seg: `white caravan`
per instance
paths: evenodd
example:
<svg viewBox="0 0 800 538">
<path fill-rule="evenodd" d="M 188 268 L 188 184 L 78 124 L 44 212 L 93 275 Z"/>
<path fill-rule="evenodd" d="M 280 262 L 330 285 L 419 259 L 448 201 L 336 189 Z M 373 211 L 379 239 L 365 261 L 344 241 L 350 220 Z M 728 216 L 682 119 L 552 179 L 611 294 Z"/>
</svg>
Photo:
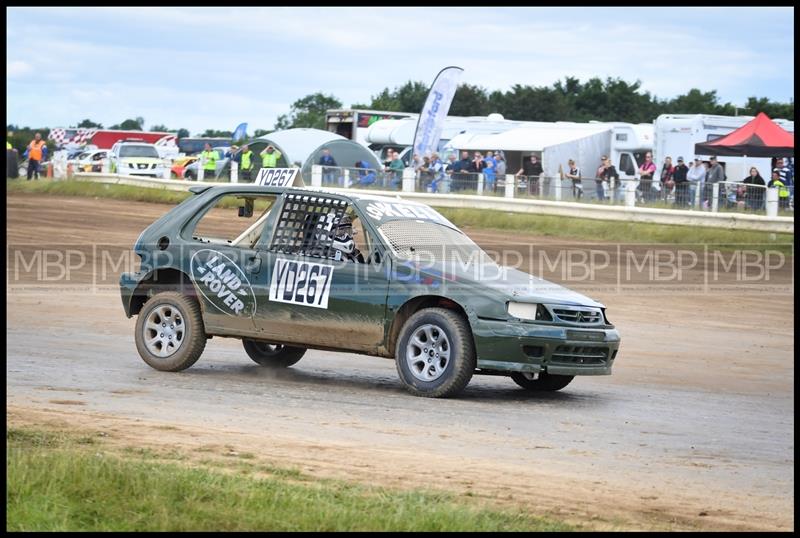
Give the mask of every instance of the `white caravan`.
<svg viewBox="0 0 800 538">
<path fill-rule="evenodd" d="M 707 161 L 711 154 L 695 154 L 695 144 L 711 141 L 724 136 L 753 120 L 753 116 L 739 116 L 735 117 L 697 114 L 662 114 L 654 122 L 654 138 L 653 157 L 657 167 L 656 179 L 659 178 L 665 157 L 670 156 L 674 166 L 678 157 L 683 157 L 687 165 L 697 156 Z M 771 158 L 763 158 L 719 156 L 718 160 L 724 166 L 728 181 L 742 181 L 749 173 L 749 168 L 755 166 L 766 181 L 770 180 Z M 793 132 L 793 121 L 782 119 L 773 119 L 774 122 L 789 132 Z"/>
<path fill-rule="evenodd" d="M 653 129 L 651 124 L 634 124 L 618 122 L 594 122 L 586 123 L 564 122 L 547 123 L 543 122 L 527 122 L 525 126 L 498 134 L 484 135 L 469 132 L 456 136 L 447 144 L 446 149 L 461 150 L 501 151 L 505 154 L 508 173 L 515 174 L 532 153 L 539 157 L 546 177 L 558 177 L 560 171 L 567 171 L 568 159 L 574 159 L 581 170 L 583 178 L 593 178 L 603 155 L 608 156 L 617 170 L 622 181 L 635 179 L 646 152 L 653 150 Z"/>
<path fill-rule="evenodd" d="M 398 119 L 380 120 L 372 124 L 366 132 L 366 140 L 371 150 L 375 152 L 379 159 L 384 159 L 386 148 L 399 149 L 403 155 L 407 155 L 406 149 L 412 145 L 418 119 L 418 114 L 405 119 Z M 444 151 L 447 144 L 453 137 L 465 132 L 480 134 L 496 134 L 529 124 L 529 122 L 506 120 L 501 114 L 493 113 L 486 116 L 471 116 L 467 117 L 451 116 L 446 117 L 443 125 L 438 149 L 440 153 Z"/>
</svg>

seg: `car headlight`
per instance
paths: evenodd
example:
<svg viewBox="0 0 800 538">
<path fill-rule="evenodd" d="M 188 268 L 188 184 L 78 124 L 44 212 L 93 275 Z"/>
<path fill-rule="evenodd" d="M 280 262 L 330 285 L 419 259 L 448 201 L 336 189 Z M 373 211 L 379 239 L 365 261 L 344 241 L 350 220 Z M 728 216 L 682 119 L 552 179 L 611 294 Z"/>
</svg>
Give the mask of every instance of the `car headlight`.
<svg viewBox="0 0 800 538">
<path fill-rule="evenodd" d="M 541 305 L 536 303 L 508 302 L 507 307 L 508 315 L 521 319 L 535 321 L 547 321 L 551 319 L 545 308 Z"/>
</svg>

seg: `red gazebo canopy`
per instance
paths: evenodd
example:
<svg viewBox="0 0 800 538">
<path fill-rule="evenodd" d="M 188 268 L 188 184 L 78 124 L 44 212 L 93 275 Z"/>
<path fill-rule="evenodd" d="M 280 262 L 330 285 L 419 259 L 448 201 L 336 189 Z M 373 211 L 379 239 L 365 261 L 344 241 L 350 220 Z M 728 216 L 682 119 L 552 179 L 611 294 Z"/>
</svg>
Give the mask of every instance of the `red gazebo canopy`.
<svg viewBox="0 0 800 538">
<path fill-rule="evenodd" d="M 761 112 L 750 122 L 721 138 L 708 142 L 695 144 L 695 153 L 703 155 L 736 156 L 769 157 L 793 157 L 794 135 L 773 122 L 765 113 Z"/>
</svg>

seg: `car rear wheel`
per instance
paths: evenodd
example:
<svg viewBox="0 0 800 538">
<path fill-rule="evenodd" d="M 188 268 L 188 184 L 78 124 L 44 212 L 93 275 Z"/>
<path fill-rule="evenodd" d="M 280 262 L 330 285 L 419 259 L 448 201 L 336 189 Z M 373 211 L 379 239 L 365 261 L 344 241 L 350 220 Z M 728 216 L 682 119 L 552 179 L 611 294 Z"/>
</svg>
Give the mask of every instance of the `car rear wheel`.
<svg viewBox="0 0 800 538">
<path fill-rule="evenodd" d="M 198 360 L 204 349 L 207 340 L 199 304 L 195 299 L 177 292 L 168 291 L 156 294 L 145 303 L 138 316 L 135 332 L 135 339 L 137 350 L 144 361 L 157 370 L 173 372 L 183 370 L 191 366 Z"/>
<path fill-rule="evenodd" d="M 194 181 L 197 179 L 196 178 L 195 174 L 191 171 L 186 171 L 185 174 L 185 179 L 190 181 Z"/>
<path fill-rule="evenodd" d="M 568 385 L 574 378 L 574 376 L 549 374 L 545 373 L 533 374 L 529 373 L 515 372 L 510 377 L 521 387 L 527 390 L 536 391 L 557 391 L 562 389 Z"/>
<path fill-rule="evenodd" d="M 472 336 L 467 321 L 459 314 L 450 310 L 439 308 L 429 308 L 418 311 L 408 319 L 401 330 L 396 349 L 396 364 L 399 376 L 408 391 L 417 396 L 430 397 L 446 397 L 455 395 L 462 391 L 470 381 L 476 366 L 476 360 Z"/>
<path fill-rule="evenodd" d="M 250 358 L 258 364 L 265 367 L 280 368 L 285 368 L 291 366 L 299 361 L 305 353 L 307 349 L 270 343 L 251 339 L 242 339 L 244 348 Z"/>
</svg>

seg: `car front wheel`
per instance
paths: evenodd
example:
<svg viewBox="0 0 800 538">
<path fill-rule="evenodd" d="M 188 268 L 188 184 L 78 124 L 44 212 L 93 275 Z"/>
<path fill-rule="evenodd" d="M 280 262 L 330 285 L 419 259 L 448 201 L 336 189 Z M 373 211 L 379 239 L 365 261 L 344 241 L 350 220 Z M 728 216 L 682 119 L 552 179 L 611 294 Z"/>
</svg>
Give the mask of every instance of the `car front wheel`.
<svg viewBox="0 0 800 538">
<path fill-rule="evenodd" d="M 307 349 L 296 347 L 288 346 L 249 339 L 242 339 L 243 345 L 246 352 L 251 359 L 258 364 L 265 367 L 280 368 L 285 368 L 291 366 L 299 361 L 305 353 Z"/>
<path fill-rule="evenodd" d="M 536 391 L 557 391 L 563 389 L 573 380 L 574 376 L 549 374 L 545 373 L 534 374 L 518 372 L 514 372 L 510 377 L 521 387 L 527 390 Z"/>
<path fill-rule="evenodd" d="M 170 291 L 156 294 L 145 303 L 138 316 L 135 332 L 136 347 L 143 360 L 154 369 L 173 372 L 183 370 L 193 365 L 199 358 L 205 347 L 207 339 L 199 305 L 195 299 L 177 292 Z"/>
<path fill-rule="evenodd" d="M 399 376 L 408 391 L 417 396 L 430 397 L 446 397 L 455 395 L 462 391 L 470 381 L 476 366 L 476 360 L 472 336 L 467 321 L 459 314 L 450 310 L 439 308 L 429 308 L 418 311 L 408 319 L 401 330 L 396 349 L 396 364 Z"/>
</svg>

